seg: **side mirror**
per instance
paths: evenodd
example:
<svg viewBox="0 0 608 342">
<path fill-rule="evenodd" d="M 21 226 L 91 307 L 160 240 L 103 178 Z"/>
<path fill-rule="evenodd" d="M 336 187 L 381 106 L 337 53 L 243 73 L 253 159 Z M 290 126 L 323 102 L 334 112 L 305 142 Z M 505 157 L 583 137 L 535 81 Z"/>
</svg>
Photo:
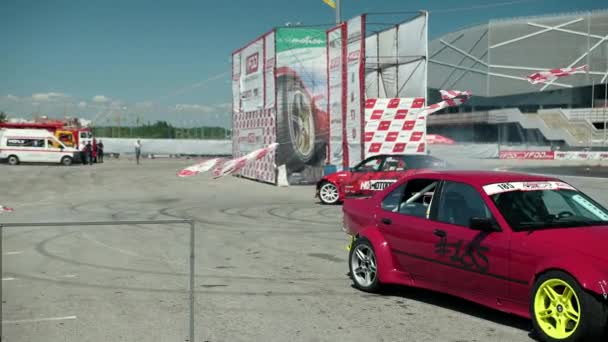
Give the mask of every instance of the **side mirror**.
<svg viewBox="0 0 608 342">
<path fill-rule="evenodd" d="M 496 224 L 493 219 L 488 218 L 474 217 L 470 219 L 469 229 L 476 230 L 486 232 L 493 232 L 500 231 L 499 227 Z"/>
</svg>

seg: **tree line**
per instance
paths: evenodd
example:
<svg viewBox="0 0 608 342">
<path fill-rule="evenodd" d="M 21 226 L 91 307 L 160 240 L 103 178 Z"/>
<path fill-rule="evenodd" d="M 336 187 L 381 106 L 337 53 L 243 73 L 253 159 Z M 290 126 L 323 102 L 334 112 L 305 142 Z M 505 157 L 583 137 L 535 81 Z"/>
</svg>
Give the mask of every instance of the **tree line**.
<svg viewBox="0 0 608 342">
<path fill-rule="evenodd" d="M 125 127 L 113 126 L 92 126 L 93 135 L 97 137 L 122 138 L 169 139 L 230 139 L 231 130 L 221 127 L 209 127 L 205 126 L 201 127 L 181 128 L 174 126 L 165 121 L 158 121 L 152 124 L 145 124 L 138 126 L 129 126 Z"/>
</svg>

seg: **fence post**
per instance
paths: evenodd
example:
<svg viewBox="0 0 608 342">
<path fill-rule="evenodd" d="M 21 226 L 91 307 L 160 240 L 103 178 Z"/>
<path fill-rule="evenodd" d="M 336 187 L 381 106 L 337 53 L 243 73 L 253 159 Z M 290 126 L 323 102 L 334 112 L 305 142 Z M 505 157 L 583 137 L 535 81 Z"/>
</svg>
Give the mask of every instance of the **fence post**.
<svg viewBox="0 0 608 342">
<path fill-rule="evenodd" d="M 193 220 L 190 223 L 190 328 L 190 337 L 189 341 L 194 342 L 194 313 L 195 299 L 194 295 L 195 291 L 194 286 L 195 288 L 195 224 Z"/>
</svg>

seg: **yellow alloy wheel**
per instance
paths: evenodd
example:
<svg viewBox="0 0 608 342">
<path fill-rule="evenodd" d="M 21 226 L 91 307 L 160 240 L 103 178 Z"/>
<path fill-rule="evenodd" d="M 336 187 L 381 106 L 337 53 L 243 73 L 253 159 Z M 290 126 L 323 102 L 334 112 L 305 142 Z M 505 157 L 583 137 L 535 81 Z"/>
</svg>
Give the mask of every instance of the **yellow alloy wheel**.
<svg viewBox="0 0 608 342">
<path fill-rule="evenodd" d="M 581 312 L 580 301 L 572 287 L 563 280 L 554 278 L 548 280 L 541 284 L 536 293 L 534 299 L 534 314 L 539 326 L 545 334 L 554 339 L 565 339 L 571 336 L 576 330 L 579 325 Z"/>
</svg>

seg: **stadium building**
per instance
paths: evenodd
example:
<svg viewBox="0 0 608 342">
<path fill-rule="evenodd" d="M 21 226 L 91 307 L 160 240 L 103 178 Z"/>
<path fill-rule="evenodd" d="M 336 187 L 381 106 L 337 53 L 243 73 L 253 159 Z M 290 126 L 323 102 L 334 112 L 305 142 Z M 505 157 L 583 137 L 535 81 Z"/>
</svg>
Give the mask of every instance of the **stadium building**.
<svg viewBox="0 0 608 342">
<path fill-rule="evenodd" d="M 439 89 L 471 90 L 474 96 L 463 106 L 450 108 L 429 118 L 429 133 L 438 133 L 459 141 L 558 146 L 562 148 L 608 147 L 606 84 L 608 76 L 608 10 L 497 20 L 444 35 L 429 43 L 429 69 L 428 73 L 429 103 L 439 101 Z M 579 66 L 589 64 L 589 72 L 565 77 L 543 84 L 530 84 L 525 77 L 537 71 L 548 69 Z"/>
</svg>

